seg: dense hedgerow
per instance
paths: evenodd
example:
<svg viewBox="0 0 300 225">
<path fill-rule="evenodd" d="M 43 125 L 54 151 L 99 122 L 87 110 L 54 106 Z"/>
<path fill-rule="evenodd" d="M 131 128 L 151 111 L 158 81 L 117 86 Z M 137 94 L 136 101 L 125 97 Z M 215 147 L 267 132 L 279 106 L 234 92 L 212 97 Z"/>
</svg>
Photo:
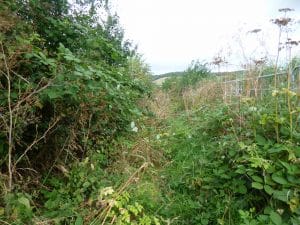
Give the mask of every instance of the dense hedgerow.
<svg viewBox="0 0 300 225">
<path fill-rule="evenodd" d="M 94 152 L 98 152 L 102 159 L 98 161 L 97 167 L 107 167 L 110 152 L 105 146 L 121 134 L 130 129 L 130 123 L 136 118 L 140 116 L 142 112 L 137 106 L 137 101 L 150 93 L 149 71 L 135 51 L 131 43 L 124 39 L 123 31 L 118 22 L 118 17 L 110 12 L 108 1 L 79 1 L 71 4 L 64 0 L 56 1 L 49 0 L 45 1 L 36 0 L 24 1 L 16 0 L 12 1 L 1 1 L 0 6 L 0 114 L 1 118 L 0 129 L 0 182 L 1 186 L 0 207 L 0 217 L 4 214 L 3 209 L 9 221 L 14 221 L 18 224 L 28 223 L 39 209 L 31 204 L 41 204 L 45 201 L 47 209 L 52 210 L 50 201 L 42 200 L 39 191 L 35 189 L 46 184 L 56 188 L 51 177 L 55 174 L 65 174 L 72 162 L 79 161 Z M 48 194 L 44 193 L 45 198 L 55 199 L 53 190 L 52 197 Z M 101 10 L 105 16 L 101 19 L 96 15 Z M 73 216 L 72 206 L 69 210 Z M 48 178 L 53 182 L 48 184 Z"/>
</svg>

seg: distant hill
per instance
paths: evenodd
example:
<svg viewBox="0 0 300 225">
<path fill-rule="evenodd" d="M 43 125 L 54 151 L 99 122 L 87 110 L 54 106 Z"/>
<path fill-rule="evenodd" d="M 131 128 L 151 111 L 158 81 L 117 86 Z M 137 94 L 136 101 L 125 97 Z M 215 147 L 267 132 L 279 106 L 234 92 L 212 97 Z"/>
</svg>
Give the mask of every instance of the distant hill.
<svg viewBox="0 0 300 225">
<path fill-rule="evenodd" d="M 183 76 L 188 72 L 184 71 L 179 71 L 175 72 L 171 72 L 158 75 L 151 76 L 153 81 L 158 80 L 162 78 L 173 77 L 179 76 Z M 231 75 L 236 76 L 240 76 L 244 75 L 244 71 L 242 70 L 237 70 L 239 71 L 223 72 L 212 72 L 212 75 L 219 76 L 226 76 Z"/>
<path fill-rule="evenodd" d="M 154 83 L 157 85 L 161 86 L 164 82 L 165 80 L 169 78 L 170 77 L 163 77 L 155 80 L 153 80 L 153 84 Z"/>
<path fill-rule="evenodd" d="M 175 72 L 171 72 L 163 74 L 157 75 L 152 76 L 153 81 L 163 78 L 177 76 L 182 76 L 186 74 L 186 72 L 182 71 L 179 71 Z"/>
</svg>

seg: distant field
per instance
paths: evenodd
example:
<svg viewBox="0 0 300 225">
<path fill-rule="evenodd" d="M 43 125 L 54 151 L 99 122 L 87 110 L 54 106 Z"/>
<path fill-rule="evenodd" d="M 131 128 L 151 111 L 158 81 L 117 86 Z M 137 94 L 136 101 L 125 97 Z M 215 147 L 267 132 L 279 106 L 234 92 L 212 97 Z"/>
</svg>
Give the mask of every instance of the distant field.
<svg viewBox="0 0 300 225">
<path fill-rule="evenodd" d="M 168 78 L 170 77 L 162 77 L 164 78 L 159 78 L 159 79 L 152 81 L 157 85 L 162 85 L 164 81 Z"/>
</svg>

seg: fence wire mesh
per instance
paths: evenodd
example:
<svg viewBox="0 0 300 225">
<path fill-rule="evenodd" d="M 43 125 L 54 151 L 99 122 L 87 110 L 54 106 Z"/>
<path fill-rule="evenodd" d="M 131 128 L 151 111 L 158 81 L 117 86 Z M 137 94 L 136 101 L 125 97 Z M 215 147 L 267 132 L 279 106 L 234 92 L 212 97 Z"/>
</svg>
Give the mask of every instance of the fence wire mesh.
<svg viewBox="0 0 300 225">
<path fill-rule="evenodd" d="M 235 97 L 249 97 L 262 98 L 265 96 L 270 94 L 275 88 L 275 77 L 277 80 L 277 85 L 276 89 L 280 89 L 289 87 L 292 90 L 300 94 L 300 72 L 299 68 L 295 69 L 291 73 L 285 72 L 274 74 L 269 74 L 261 76 L 246 76 L 246 78 L 240 79 L 231 80 L 227 80 L 224 77 L 222 81 L 223 98 L 225 101 L 229 101 Z"/>
<path fill-rule="evenodd" d="M 286 72 L 279 72 L 275 75 L 276 74 L 270 74 L 259 76 L 254 73 L 248 72 L 236 79 L 236 75 L 219 76 L 217 79 L 207 80 L 202 82 L 194 88 L 190 88 L 184 91 L 182 96 L 184 105 L 186 109 L 196 108 L 202 105 L 202 103 L 211 103 L 217 101 L 222 101 L 228 104 L 234 104 L 239 102 L 243 98 L 250 98 L 263 99 L 267 96 L 271 95 L 275 88 L 275 76 L 277 80 L 277 85 L 276 89 L 280 90 L 283 88 L 288 88 L 293 91 L 300 95 L 300 71 L 299 66 L 290 73 Z"/>
</svg>

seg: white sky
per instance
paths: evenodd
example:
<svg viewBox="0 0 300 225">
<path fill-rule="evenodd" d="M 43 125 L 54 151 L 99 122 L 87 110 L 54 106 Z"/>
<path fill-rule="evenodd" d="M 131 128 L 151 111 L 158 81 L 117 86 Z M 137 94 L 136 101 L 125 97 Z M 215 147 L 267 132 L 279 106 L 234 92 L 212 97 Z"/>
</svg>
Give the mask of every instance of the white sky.
<svg viewBox="0 0 300 225">
<path fill-rule="evenodd" d="M 277 18 L 282 15 L 278 12 L 278 9 L 288 7 L 296 10 L 288 15 L 297 20 L 300 20 L 300 0 L 184 0 L 115 0 L 114 4 L 122 25 L 125 30 L 126 37 L 138 45 L 138 50 L 143 55 L 145 60 L 151 67 L 154 74 L 159 74 L 174 71 L 180 71 L 186 69 L 192 60 L 197 59 L 204 60 L 209 62 L 219 53 L 227 59 L 231 64 L 238 65 L 245 62 L 241 49 L 243 48 L 247 59 L 253 57 L 258 58 L 267 54 L 273 56 L 276 51 L 276 39 L 278 35 L 278 28 L 270 22 L 270 19 Z M 298 22 L 297 30 L 294 34 L 293 40 L 300 40 L 300 26 Z M 254 35 L 246 32 L 260 27 L 264 31 Z M 295 51 L 299 53 L 299 46 Z M 231 70 L 236 67 L 230 66 Z M 261 40 L 260 44 L 257 39 Z"/>
</svg>

